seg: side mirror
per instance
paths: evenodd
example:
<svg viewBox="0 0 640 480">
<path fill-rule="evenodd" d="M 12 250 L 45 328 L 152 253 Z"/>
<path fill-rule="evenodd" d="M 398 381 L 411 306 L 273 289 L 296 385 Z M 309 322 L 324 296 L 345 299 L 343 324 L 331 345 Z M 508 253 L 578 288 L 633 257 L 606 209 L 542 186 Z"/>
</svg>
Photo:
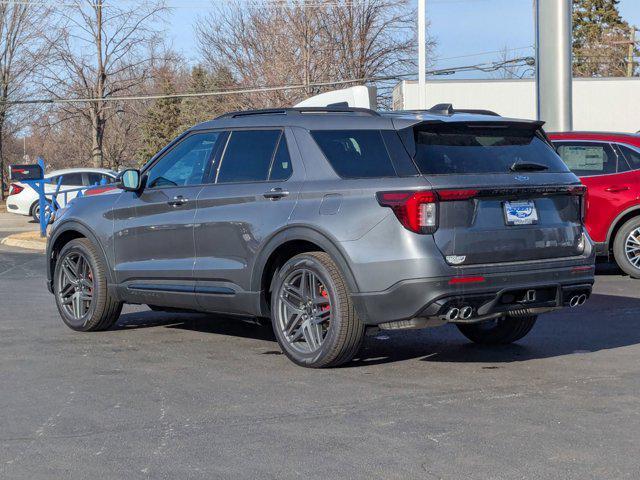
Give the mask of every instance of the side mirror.
<svg viewBox="0 0 640 480">
<path fill-rule="evenodd" d="M 119 187 L 126 191 L 139 191 L 140 187 L 140 174 L 139 170 L 133 169 L 127 169 L 122 172 L 119 177 Z"/>
</svg>

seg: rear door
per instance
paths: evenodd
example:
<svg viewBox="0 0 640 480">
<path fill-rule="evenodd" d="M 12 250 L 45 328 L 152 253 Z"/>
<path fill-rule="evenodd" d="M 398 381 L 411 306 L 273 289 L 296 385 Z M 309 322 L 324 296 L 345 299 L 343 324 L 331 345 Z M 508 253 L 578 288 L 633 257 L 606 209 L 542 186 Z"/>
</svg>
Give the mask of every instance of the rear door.
<svg viewBox="0 0 640 480">
<path fill-rule="evenodd" d="M 413 131 L 400 133 L 406 139 L 408 133 L 414 144 L 410 145 L 418 168 L 436 190 L 441 191 L 438 216 L 440 225 L 434 235 L 437 246 L 448 261 L 469 264 L 481 264 L 559 258 L 577 255 L 582 252 L 581 199 L 576 188 L 578 180 L 567 168 L 540 132 L 538 123 L 490 122 L 426 122 L 413 127 Z"/>
<path fill-rule="evenodd" d="M 631 171 L 627 161 L 618 148 L 608 142 L 592 141 L 555 141 L 557 151 L 567 165 L 580 179 L 587 188 L 587 196 L 586 203 L 587 207 L 585 220 L 588 231 L 593 240 L 597 242 L 605 242 L 609 228 L 616 217 L 622 212 L 634 204 L 638 194 L 638 183 L 637 174 Z"/>
<path fill-rule="evenodd" d="M 301 184 L 305 176 L 295 144 L 291 139 L 287 129 L 267 128 L 263 129 L 241 129 L 225 132 L 224 145 L 220 148 L 208 182 L 200 193 L 195 221 L 195 237 L 196 259 L 194 273 L 199 307 L 205 310 L 238 313 L 254 313 L 255 298 L 250 290 L 251 274 L 257 253 L 261 245 L 269 236 L 285 226 L 295 205 Z"/>
<path fill-rule="evenodd" d="M 195 132 L 180 140 L 143 173 L 143 180 L 147 183 L 142 193 L 123 192 L 114 209 L 114 244 L 117 281 L 125 286 L 128 298 L 142 303 L 185 308 L 197 308 L 194 292 L 193 269 L 195 260 L 194 227 L 197 197 L 203 186 L 203 179 L 219 136 L 219 132 Z"/>
</svg>

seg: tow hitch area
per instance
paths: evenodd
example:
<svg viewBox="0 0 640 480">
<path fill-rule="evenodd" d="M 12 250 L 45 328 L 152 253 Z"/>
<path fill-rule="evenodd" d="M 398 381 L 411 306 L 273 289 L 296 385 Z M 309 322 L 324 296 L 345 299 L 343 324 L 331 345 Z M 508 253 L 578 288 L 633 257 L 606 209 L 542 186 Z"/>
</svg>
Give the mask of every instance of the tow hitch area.
<svg viewBox="0 0 640 480">
<path fill-rule="evenodd" d="M 591 285 L 584 285 L 561 286 L 557 285 L 529 287 L 525 288 L 507 289 L 494 293 L 462 295 L 444 298 L 439 300 L 425 309 L 420 316 L 428 317 L 438 317 L 446 322 L 455 323 L 472 323 L 505 315 L 516 316 L 522 316 L 533 315 L 555 310 L 564 306 L 575 307 L 583 305 L 591 293 Z"/>
</svg>

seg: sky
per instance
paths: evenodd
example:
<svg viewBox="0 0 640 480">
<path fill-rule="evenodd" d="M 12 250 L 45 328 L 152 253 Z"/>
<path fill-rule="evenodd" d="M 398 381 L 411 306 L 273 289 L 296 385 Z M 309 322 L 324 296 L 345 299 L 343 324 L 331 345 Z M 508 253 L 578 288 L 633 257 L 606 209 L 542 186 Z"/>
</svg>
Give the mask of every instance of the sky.
<svg viewBox="0 0 640 480">
<path fill-rule="evenodd" d="M 503 48 L 515 49 L 509 55 L 525 56 L 533 55 L 534 29 L 532 0 L 426 0 L 427 8 L 427 17 L 430 24 L 430 35 L 436 38 L 437 46 L 434 57 L 430 62 L 434 68 L 447 68 L 499 60 L 500 52 Z M 202 16 L 211 11 L 211 2 L 225 0 L 169 0 L 169 4 L 174 7 L 173 16 L 168 25 L 168 32 L 173 41 L 173 46 L 189 60 L 193 61 L 198 57 L 193 30 L 193 25 L 198 16 Z M 640 0 L 622 0 L 619 6 L 622 16 L 630 23 L 640 27 Z M 489 75 L 484 73 L 460 73 L 451 78 L 476 78 Z"/>
</svg>

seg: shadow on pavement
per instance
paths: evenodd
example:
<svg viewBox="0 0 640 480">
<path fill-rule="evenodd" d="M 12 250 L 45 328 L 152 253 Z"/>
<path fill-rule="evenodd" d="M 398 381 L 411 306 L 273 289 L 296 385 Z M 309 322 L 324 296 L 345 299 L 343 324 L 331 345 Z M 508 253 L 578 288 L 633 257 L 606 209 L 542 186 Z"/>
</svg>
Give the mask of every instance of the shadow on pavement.
<svg viewBox="0 0 640 480">
<path fill-rule="evenodd" d="M 382 332 L 374 337 L 367 337 L 360 353 L 346 368 L 395 362 L 412 359 L 419 359 L 426 362 L 452 362 L 505 363 L 591 352 L 628 346 L 640 343 L 640 298 L 594 294 L 585 306 L 541 316 L 531 333 L 518 343 L 504 346 L 484 346 L 471 343 L 452 326 L 431 329 L 396 332 Z M 116 328 L 121 329 L 163 327 L 268 341 L 276 341 L 270 325 L 262 326 L 248 319 L 217 315 L 154 312 L 149 311 L 123 315 Z"/>
<path fill-rule="evenodd" d="M 439 330 L 426 330 L 397 333 L 382 341 L 374 338 L 365 347 L 354 365 L 370 365 L 418 358 L 427 362 L 453 362 L 504 363 L 592 352 L 640 344 L 640 298 L 594 294 L 585 306 L 541 316 L 529 335 L 515 344 L 499 346 L 487 346 L 474 344 L 468 341 L 455 328 Z"/>
<path fill-rule="evenodd" d="M 163 327 L 201 332 L 213 334 L 249 338 L 260 340 L 276 341 L 270 325 L 264 326 L 251 318 L 235 317 L 212 314 L 190 313 L 173 313 L 150 311 L 122 314 L 115 328 L 119 330 L 158 327 Z"/>
</svg>

